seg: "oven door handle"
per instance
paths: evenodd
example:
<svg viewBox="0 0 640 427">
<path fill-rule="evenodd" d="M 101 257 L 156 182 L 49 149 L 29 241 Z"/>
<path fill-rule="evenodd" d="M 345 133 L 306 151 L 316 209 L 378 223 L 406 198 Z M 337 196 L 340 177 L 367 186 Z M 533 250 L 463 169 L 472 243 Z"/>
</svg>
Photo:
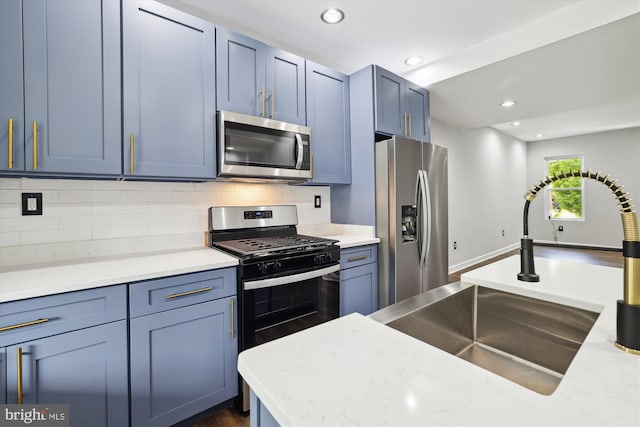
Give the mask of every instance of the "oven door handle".
<svg viewBox="0 0 640 427">
<path fill-rule="evenodd" d="M 273 278 L 251 281 L 244 281 L 243 286 L 244 290 L 252 290 L 288 284 L 306 280 L 316 278 L 328 274 L 336 272 L 340 270 L 340 266 L 338 263 L 337 265 L 302 273 Z"/>
</svg>

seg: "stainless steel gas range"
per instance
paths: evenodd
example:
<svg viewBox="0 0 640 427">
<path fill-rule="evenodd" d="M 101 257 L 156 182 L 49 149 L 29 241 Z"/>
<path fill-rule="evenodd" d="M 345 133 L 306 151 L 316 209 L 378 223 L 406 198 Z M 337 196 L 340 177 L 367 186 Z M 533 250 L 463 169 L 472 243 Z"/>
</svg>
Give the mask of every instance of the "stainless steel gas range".
<svg viewBox="0 0 640 427">
<path fill-rule="evenodd" d="M 338 317 L 339 313 L 339 273 L 340 249 L 335 240 L 297 234 L 297 210 L 295 205 L 280 205 L 276 206 L 230 207 L 209 207 L 209 245 L 238 258 L 239 352 Z M 249 410 L 248 388 L 244 382 L 240 386 L 242 408 L 245 412 Z"/>
</svg>

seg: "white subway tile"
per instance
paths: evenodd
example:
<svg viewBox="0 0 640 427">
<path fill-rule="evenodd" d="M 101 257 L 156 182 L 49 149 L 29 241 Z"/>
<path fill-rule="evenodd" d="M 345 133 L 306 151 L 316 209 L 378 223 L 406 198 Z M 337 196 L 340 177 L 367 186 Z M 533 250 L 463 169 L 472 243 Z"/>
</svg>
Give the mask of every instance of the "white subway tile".
<svg viewBox="0 0 640 427">
<path fill-rule="evenodd" d="M 9 218 L 3 219 L 0 226 L 0 230 L 3 232 L 10 231 L 19 231 L 42 230 L 57 230 L 59 227 L 59 217 L 29 216 L 20 216 L 22 217 Z"/>
<path fill-rule="evenodd" d="M 12 205 L 0 205 L 0 218 L 6 218 L 17 217 L 21 216 L 21 205 L 17 205 L 16 204 Z"/>
<path fill-rule="evenodd" d="M 125 238 L 139 236 L 144 236 L 149 234 L 149 225 L 121 225 L 123 226 L 103 227 L 96 227 L 92 229 L 92 239 L 102 239 Z"/>
<path fill-rule="evenodd" d="M 45 205 L 43 208 L 43 214 L 46 216 L 76 216 L 89 215 L 92 213 L 92 209 L 90 205 L 64 205 L 54 204 L 52 205 Z"/>
<path fill-rule="evenodd" d="M 3 229 L 0 233 L 0 246 L 4 247 L 11 246 L 16 246 L 20 244 L 20 232 L 14 231 L 4 232 Z"/>
<path fill-rule="evenodd" d="M 141 181 L 124 181 L 120 180 L 104 181 L 92 181 L 91 189 L 95 191 L 149 191 L 149 183 Z"/>
<path fill-rule="evenodd" d="M 59 203 L 117 203 L 122 201 L 122 192 L 116 191 L 85 191 L 65 190 L 59 192 Z"/>
<path fill-rule="evenodd" d="M 19 179 L 7 178 L 0 178 L 0 189 L 19 189 L 20 187 L 20 181 Z"/>
<path fill-rule="evenodd" d="M 92 213 L 96 215 L 108 214 L 127 214 L 144 213 L 149 212 L 149 206 L 146 204 L 126 204 L 114 204 L 96 205 L 92 206 Z"/>
<path fill-rule="evenodd" d="M 21 195 L 22 191 L 14 189 L 0 189 L 0 204 L 6 205 L 10 205 L 15 204 L 21 205 Z"/>
<path fill-rule="evenodd" d="M 42 244 L 60 242 L 70 242 L 74 241 L 87 240 L 91 239 L 91 229 L 87 228 L 80 228 L 76 229 L 54 230 L 25 231 L 21 232 L 21 245 Z"/>
</svg>

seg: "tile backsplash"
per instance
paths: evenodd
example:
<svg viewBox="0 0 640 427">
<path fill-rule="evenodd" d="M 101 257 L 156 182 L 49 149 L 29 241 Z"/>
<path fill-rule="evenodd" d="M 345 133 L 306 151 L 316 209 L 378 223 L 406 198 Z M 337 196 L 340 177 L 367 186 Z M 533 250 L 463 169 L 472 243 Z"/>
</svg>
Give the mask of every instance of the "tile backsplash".
<svg viewBox="0 0 640 427">
<path fill-rule="evenodd" d="M 330 187 L 312 186 L 292 186 L 284 184 L 255 184 L 220 182 L 188 183 L 43 179 L 15 178 L 0 178 L 0 268 L 6 268 L 68 260 L 170 250 L 187 249 L 204 246 L 204 232 L 208 229 L 207 212 L 208 206 L 280 204 L 295 204 L 298 208 L 299 225 L 306 226 L 330 222 Z M 41 192 L 43 196 L 43 216 L 21 216 L 21 196 L 23 192 Z M 314 195 L 322 196 L 322 208 L 314 208 Z"/>
</svg>

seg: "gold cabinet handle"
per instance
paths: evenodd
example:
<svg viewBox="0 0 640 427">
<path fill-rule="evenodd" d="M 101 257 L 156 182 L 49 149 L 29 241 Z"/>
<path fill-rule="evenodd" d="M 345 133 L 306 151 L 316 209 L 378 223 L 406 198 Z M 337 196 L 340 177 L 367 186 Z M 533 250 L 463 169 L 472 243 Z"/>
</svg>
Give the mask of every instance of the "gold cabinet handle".
<svg viewBox="0 0 640 427">
<path fill-rule="evenodd" d="M 231 338 L 234 339 L 235 337 L 235 323 L 234 304 L 234 299 L 231 299 L 230 303 L 231 305 Z"/>
<path fill-rule="evenodd" d="M 37 131 L 38 127 L 37 125 L 37 121 L 34 121 L 33 124 L 33 170 L 37 170 L 38 165 L 37 158 Z"/>
<path fill-rule="evenodd" d="M 275 115 L 275 98 L 274 91 L 271 91 L 270 95 L 271 101 L 271 111 L 270 118 L 272 118 L 273 119 Z"/>
<path fill-rule="evenodd" d="M 261 103 L 261 110 L 260 117 L 265 117 L 265 90 L 264 86 L 263 86 L 260 91 Z"/>
<path fill-rule="evenodd" d="M 23 391 L 22 368 L 22 348 L 18 347 L 16 351 L 17 355 L 17 404 L 23 404 Z"/>
<path fill-rule="evenodd" d="M 8 326 L 2 327 L 0 327 L 0 332 L 26 327 L 38 324 L 44 323 L 49 321 L 51 319 L 45 318 L 41 319 L 39 319 L 32 321 L 27 322 Z"/>
<path fill-rule="evenodd" d="M 411 137 L 412 135 L 412 129 L 411 118 L 411 114 L 407 113 L 408 119 L 408 136 Z"/>
<path fill-rule="evenodd" d="M 172 299 L 181 297 L 195 294 L 209 291 L 213 289 L 212 287 L 204 287 L 204 288 L 188 291 L 180 293 L 172 294 L 166 296 L 165 299 Z"/>
<path fill-rule="evenodd" d="M 357 256 L 351 257 L 347 259 L 347 262 L 352 262 L 360 260 L 365 259 L 369 256 L 366 255 L 360 255 L 362 256 Z"/>
<path fill-rule="evenodd" d="M 135 142 L 134 137 L 134 133 L 130 133 L 130 172 L 133 176 L 134 172 L 134 144 Z"/>
<path fill-rule="evenodd" d="M 13 168 L 13 118 L 9 118 L 8 121 L 8 168 L 11 169 Z"/>
</svg>

